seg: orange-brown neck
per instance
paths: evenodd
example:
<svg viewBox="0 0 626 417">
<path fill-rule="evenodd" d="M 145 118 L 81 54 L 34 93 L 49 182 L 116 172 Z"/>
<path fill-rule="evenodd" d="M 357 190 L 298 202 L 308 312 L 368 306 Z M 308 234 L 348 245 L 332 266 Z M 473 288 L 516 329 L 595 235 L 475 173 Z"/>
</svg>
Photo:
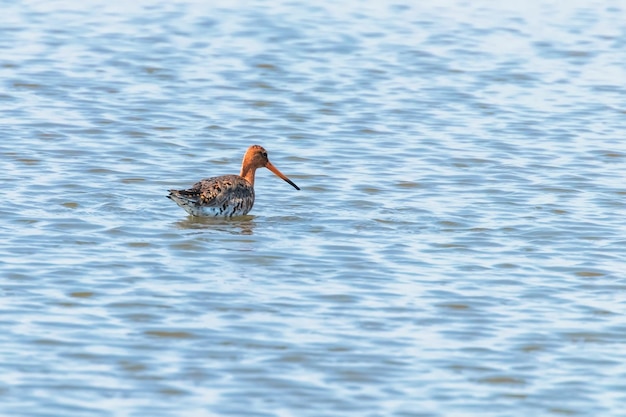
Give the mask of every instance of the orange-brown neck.
<svg viewBox="0 0 626 417">
<path fill-rule="evenodd" d="M 256 167 L 252 165 L 243 164 L 241 169 L 240 176 L 247 180 L 253 187 L 254 185 Z"/>
</svg>

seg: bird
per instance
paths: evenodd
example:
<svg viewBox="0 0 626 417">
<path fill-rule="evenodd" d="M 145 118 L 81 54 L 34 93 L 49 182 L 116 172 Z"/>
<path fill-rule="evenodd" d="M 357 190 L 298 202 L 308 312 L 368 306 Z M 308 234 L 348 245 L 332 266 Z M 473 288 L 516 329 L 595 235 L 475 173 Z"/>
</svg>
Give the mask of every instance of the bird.
<svg viewBox="0 0 626 417">
<path fill-rule="evenodd" d="M 195 183 L 191 188 L 183 190 L 170 189 L 168 197 L 192 216 L 230 217 L 246 215 L 253 207 L 255 196 L 254 189 L 255 173 L 258 168 L 265 167 L 292 186 L 297 190 L 301 189 L 281 172 L 269 161 L 267 152 L 261 145 L 251 145 L 244 154 L 240 175 L 225 175 L 203 179 Z"/>
</svg>

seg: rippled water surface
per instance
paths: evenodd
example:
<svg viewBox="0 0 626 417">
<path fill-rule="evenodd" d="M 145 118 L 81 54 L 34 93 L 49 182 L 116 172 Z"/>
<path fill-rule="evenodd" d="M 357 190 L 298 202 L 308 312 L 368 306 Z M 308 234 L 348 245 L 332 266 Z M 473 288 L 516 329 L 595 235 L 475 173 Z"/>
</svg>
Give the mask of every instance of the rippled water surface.
<svg viewBox="0 0 626 417">
<path fill-rule="evenodd" d="M 24 1 L 2 1 L 0 28 L 0 176 L 2 183 L 0 214 L 0 415 L 13 416 L 532 416 L 624 416 L 626 401 L 626 136 L 626 10 L 620 1 L 438 2 L 324 1 L 307 4 L 287 1 Z M 272 162 L 303 189 L 298 192 L 264 169 L 257 173 L 255 208 L 247 217 L 230 220 L 192 218 L 165 197 L 169 188 L 184 188 L 205 177 L 238 172 L 244 150 L 255 142 L 268 148 Z"/>
</svg>

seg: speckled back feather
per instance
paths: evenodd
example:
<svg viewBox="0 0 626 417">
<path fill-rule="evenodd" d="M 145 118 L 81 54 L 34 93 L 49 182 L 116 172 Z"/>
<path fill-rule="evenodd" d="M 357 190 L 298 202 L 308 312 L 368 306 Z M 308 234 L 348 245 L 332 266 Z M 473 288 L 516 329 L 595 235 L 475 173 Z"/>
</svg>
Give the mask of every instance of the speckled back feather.
<svg viewBox="0 0 626 417">
<path fill-rule="evenodd" d="M 194 184 L 190 189 L 184 190 L 170 190 L 170 198 L 191 215 L 202 216 L 225 216 L 229 217 L 243 215 L 247 214 L 252 208 L 254 203 L 254 190 L 251 184 L 243 178 L 237 175 L 224 175 L 226 176 L 215 177 L 204 179 Z"/>
</svg>

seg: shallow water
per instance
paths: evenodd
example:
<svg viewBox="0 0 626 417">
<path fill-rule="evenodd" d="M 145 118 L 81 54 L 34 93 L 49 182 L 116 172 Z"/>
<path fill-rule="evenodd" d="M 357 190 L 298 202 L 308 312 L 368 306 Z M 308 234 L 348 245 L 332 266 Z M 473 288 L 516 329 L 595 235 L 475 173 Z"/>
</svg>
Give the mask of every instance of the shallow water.
<svg viewBox="0 0 626 417">
<path fill-rule="evenodd" d="M 323 2 L 308 7 L 293 2 L 89 1 L 4 2 L 0 35 L 1 177 L 0 270 L 1 279 L 0 408 L 1 415 L 56 416 L 62 415 L 431 416 L 623 415 L 626 401 L 626 253 L 625 118 L 626 40 L 621 2 L 535 1 L 516 6 L 485 1 L 470 3 L 455 0 L 417 5 L 375 1 Z M 183 188 L 204 177 L 238 172 L 244 149 L 256 142 L 268 148 L 272 162 L 303 189 L 298 192 L 264 169 L 257 174 L 255 207 L 248 217 L 230 220 L 192 218 L 165 197 L 168 188 Z"/>
</svg>

